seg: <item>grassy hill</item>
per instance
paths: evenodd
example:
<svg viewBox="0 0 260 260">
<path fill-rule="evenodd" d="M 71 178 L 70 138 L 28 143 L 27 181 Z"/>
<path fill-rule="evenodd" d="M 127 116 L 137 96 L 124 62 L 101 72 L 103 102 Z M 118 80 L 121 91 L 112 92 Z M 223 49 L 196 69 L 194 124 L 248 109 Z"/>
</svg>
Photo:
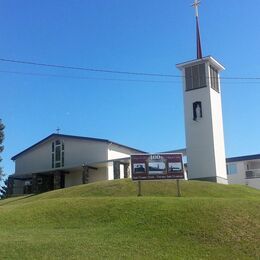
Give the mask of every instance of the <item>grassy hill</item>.
<svg viewBox="0 0 260 260">
<path fill-rule="evenodd" d="M 181 181 L 182 197 L 176 198 L 176 185 L 175 181 L 149 182 L 143 183 L 142 188 L 143 197 L 136 197 L 136 191 L 137 185 L 130 180 L 120 180 L 102 182 L 74 187 L 42 194 L 36 196 L 13 198 L 0 201 L 0 259 L 7 259 L 120 259 L 124 258 L 129 259 L 259 259 L 260 255 L 260 191 L 243 186 L 229 186 L 197 181 Z"/>
</svg>

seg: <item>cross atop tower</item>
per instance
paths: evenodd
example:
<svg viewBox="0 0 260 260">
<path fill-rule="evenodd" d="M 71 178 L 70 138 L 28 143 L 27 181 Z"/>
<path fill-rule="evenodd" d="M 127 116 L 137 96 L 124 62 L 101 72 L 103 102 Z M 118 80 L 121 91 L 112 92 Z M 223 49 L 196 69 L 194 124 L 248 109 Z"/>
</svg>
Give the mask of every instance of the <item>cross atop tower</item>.
<svg viewBox="0 0 260 260">
<path fill-rule="evenodd" d="M 197 18 L 199 15 L 198 8 L 199 10 L 200 1 L 198 0 L 194 0 L 194 3 L 192 5 L 195 9 L 195 13 Z"/>
<path fill-rule="evenodd" d="M 195 8 L 196 20 L 196 29 L 197 45 L 197 59 L 202 59 L 202 50 L 200 37 L 199 20 L 199 13 L 198 8 L 199 10 L 200 1 L 198 0 L 194 0 L 194 3 L 191 5 Z"/>
</svg>

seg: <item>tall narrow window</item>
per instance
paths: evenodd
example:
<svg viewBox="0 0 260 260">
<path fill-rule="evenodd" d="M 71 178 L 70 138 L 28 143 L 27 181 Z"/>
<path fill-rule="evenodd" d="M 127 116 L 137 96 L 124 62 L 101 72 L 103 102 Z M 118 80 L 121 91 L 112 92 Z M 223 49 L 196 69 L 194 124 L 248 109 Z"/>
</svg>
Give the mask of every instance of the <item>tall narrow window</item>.
<svg viewBox="0 0 260 260">
<path fill-rule="evenodd" d="M 52 168 L 54 168 L 54 151 L 53 149 L 52 158 Z"/>
<path fill-rule="evenodd" d="M 64 141 L 57 140 L 53 142 L 52 143 L 52 168 L 57 168 L 64 167 Z"/>
</svg>

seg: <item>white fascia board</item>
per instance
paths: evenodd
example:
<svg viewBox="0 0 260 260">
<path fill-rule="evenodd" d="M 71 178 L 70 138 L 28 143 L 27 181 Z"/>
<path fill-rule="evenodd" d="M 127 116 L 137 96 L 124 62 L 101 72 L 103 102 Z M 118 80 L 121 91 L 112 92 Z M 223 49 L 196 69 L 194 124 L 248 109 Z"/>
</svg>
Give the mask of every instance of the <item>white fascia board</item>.
<svg viewBox="0 0 260 260">
<path fill-rule="evenodd" d="M 182 63 L 176 65 L 177 68 L 181 70 L 187 67 L 188 66 L 193 66 L 191 65 L 195 64 L 193 65 L 205 62 L 208 62 L 215 66 L 218 70 L 219 71 L 225 70 L 224 66 L 222 65 L 211 56 L 206 56 L 201 59 L 197 59 L 189 61 Z"/>
</svg>

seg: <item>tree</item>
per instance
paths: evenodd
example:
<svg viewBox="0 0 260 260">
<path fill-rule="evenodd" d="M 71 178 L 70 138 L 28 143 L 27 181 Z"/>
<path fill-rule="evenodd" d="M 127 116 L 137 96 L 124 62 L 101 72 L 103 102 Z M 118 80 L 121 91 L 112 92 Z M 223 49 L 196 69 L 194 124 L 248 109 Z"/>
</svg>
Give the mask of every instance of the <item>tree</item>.
<svg viewBox="0 0 260 260">
<path fill-rule="evenodd" d="M 7 179 L 2 183 L 4 184 L 0 186 L 0 199 L 3 199 L 7 197 L 8 185 L 8 179 Z"/>
<path fill-rule="evenodd" d="M 3 152 L 4 148 L 3 144 L 2 146 L 4 139 L 4 127 L 5 129 L 4 123 L 3 125 L 1 118 L 0 121 L 0 155 L 2 151 Z M 3 171 L 1 165 L 0 166 L 0 182 L 1 182 L 4 176 Z M 0 157 L 0 163 L 2 160 L 1 155 Z"/>
</svg>

